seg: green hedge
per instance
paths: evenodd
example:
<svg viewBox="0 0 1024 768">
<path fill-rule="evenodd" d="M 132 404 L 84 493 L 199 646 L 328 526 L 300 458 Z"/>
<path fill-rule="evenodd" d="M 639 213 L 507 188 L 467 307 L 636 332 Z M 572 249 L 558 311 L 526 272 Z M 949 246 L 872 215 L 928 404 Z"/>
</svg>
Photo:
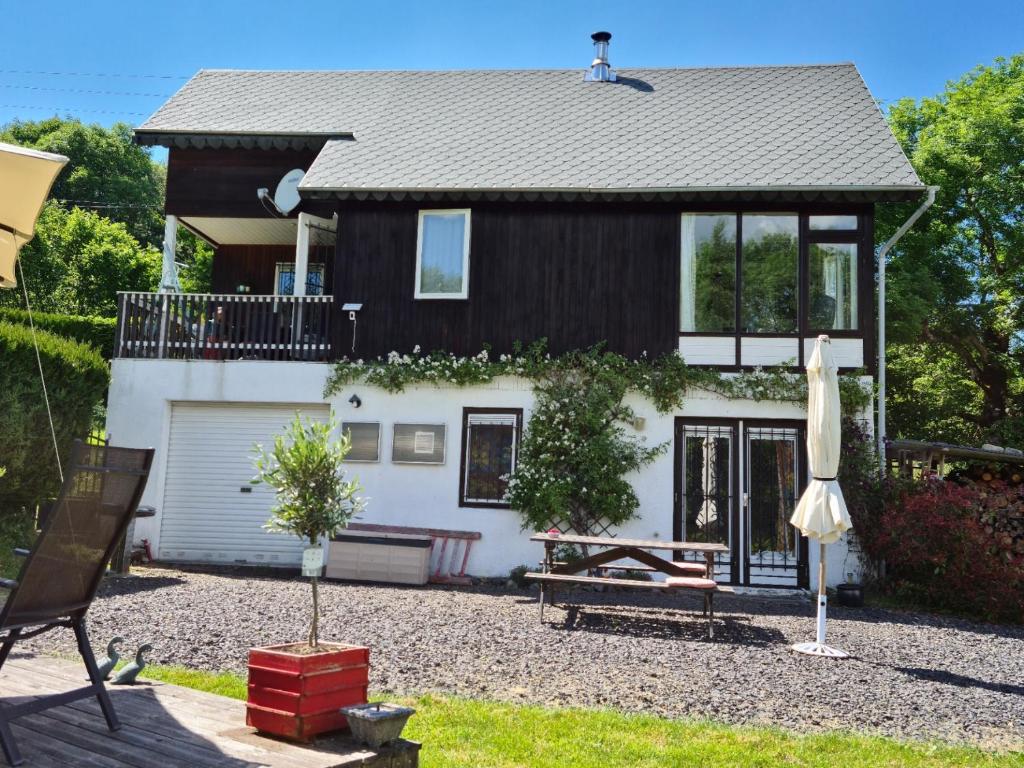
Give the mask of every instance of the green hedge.
<svg viewBox="0 0 1024 768">
<path fill-rule="evenodd" d="M 33 312 L 32 317 L 35 327 L 91 346 L 98 350 L 104 358 L 109 359 L 113 351 L 116 329 L 116 319 L 109 317 L 69 315 Z M 0 307 L 0 321 L 25 325 L 29 323 L 27 310 L 14 308 Z"/>
<path fill-rule="evenodd" d="M 0 321 L 0 466 L 6 467 L 6 475 L 0 479 L 0 515 L 7 518 L 56 494 L 59 488 L 59 480 L 37 363 L 30 330 L 27 326 Z M 95 407 L 103 402 L 109 382 L 109 365 L 93 347 L 37 329 L 36 334 L 52 410 L 57 437 L 65 462 L 73 439 L 86 437 L 90 431 Z"/>
</svg>

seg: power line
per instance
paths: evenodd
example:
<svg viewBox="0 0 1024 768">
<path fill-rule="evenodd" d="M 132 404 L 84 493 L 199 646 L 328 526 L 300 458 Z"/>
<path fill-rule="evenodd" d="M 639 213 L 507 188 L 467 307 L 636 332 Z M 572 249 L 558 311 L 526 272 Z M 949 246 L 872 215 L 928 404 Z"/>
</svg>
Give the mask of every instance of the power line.
<svg viewBox="0 0 1024 768">
<path fill-rule="evenodd" d="M 8 70 L 0 70 L 0 74 L 32 75 L 39 76 L 69 76 L 103 78 L 124 78 L 147 79 L 173 79 L 182 80 L 187 79 L 191 76 L 183 75 L 149 74 L 107 73 L 70 72 L 48 71 Z"/>
<path fill-rule="evenodd" d="M 92 110 L 88 109 L 83 106 L 41 106 L 33 104 L 0 104 L 0 110 L 35 110 L 38 112 L 51 112 L 55 115 L 61 113 L 91 112 L 100 115 L 130 115 L 138 117 L 148 117 L 151 113 L 143 112 L 127 112 L 123 110 Z"/>
<path fill-rule="evenodd" d="M 144 204 L 116 203 L 108 203 L 100 201 L 88 201 L 53 198 L 57 202 L 67 205 L 72 205 L 80 208 L 113 209 L 157 209 L 162 207 L 158 205 Z"/>
<path fill-rule="evenodd" d="M 129 92 L 119 91 L 87 89 L 63 88 L 56 88 L 26 85 L 6 84 L 0 84 L 0 89 L 17 89 L 39 91 L 103 95 L 141 97 L 169 98 L 172 94 L 162 93 Z"/>
</svg>

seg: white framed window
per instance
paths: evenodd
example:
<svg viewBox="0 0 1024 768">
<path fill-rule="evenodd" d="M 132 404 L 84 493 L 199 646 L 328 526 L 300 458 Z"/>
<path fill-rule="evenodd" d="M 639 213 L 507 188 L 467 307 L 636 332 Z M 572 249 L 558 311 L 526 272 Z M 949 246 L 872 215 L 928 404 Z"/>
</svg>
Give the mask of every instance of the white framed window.
<svg viewBox="0 0 1024 768">
<path fill-rule="evenodd" d="M 419 211 L 414 298 L 419 299 L 468 299 L 470 235 L 470 209 L 431 209 Z"/>
<path fill-rule="evenodd" d="M 380 422 L 353 422 L 343 421 L 341 425 L 341 432 L 350 434 L 351 440 L 351 450 L 344 460 L 348 462 L 369 463 L 380 462 L 380 440 L 381 426 Z"/>
<path fill-rule="evenodd" d="M 276 295 L 293 295 L 294 291 L 295 269 L 295 262 L 277 262 L 275 269 L 274 291 Z M 307 269 L 306 296 L 318 296 L 323 295 L 325 278 L 325 265 L 321 263 L 309 263 Z"/>
<path fill-rule="evenodd" d="M 445 464 L 445 454 L 446 424 L 424 424 L 396 423 L 393 428 L 392 463 L 425 464 Z"/>
</svg>

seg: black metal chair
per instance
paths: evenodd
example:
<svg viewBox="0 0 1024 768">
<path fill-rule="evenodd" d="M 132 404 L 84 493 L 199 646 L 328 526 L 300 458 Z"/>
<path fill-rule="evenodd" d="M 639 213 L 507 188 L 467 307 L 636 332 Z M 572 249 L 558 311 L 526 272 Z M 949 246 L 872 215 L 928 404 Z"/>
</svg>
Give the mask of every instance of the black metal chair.
<svg viewBox="0 0 1024 768">
<path fill-rule="evenodd" d="M 111 731 L 119 729 L 119 722 L 101 678 L 86 633 L 84 618 L 93 600 L 116 547 L 135 512 L 147 480 L 153 457 L 153 450 L 87 445 L 77 441 L 73 448 L 69 469 L 60 493 L 31 551 L 18 551 L 26 558 L 17 580 L 0 579 L 0 587 L 10 590 L 0 614 L 0 668 L 5 663 L 15 643 L 57 628 L 72 628 L 91 683 L 81 688 L 11 706 L 0 706 L 0 745 L 11 766 L 23 763 L 9 723 L 17 718 L 95 695 Z"/>
</svg>

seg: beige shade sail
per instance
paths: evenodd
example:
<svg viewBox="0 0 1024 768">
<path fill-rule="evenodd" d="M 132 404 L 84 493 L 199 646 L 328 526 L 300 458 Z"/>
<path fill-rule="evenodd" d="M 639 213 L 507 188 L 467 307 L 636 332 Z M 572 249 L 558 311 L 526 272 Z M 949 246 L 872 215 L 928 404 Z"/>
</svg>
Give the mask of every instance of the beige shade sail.
<svg viewBox="0 0 1024 768">
<path fill-rule="evenodd" d="M 28 149 L 13 145 L 0 143 L 0 288 L 12 288 L 17 285 L 15 271 L 18 250 L 33 237 L 36 222 L 43 205 L 58 174 L 69 159 L 65 156 Z"/>
</svg>

